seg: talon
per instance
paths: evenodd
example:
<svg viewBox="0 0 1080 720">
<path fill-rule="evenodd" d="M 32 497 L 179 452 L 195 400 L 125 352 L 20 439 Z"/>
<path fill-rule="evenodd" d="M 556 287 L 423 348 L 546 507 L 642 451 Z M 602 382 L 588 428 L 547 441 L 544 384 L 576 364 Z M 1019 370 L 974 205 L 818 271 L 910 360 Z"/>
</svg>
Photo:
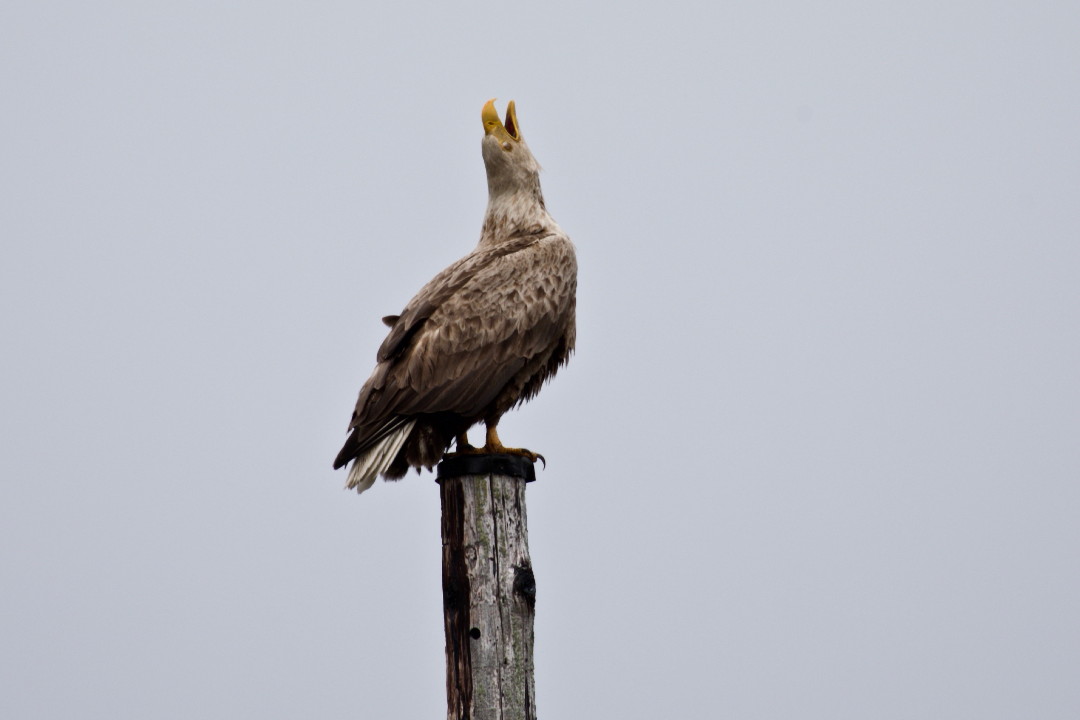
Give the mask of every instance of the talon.
<svg viewBox="0 0 1080 720">
<path fill-rule="evenodd" d="M 491 424 L 487 425 L 486 443 L 481 452 L 496 454 L 506 454 L 515 455 L 527 458 L 533 463 L 538 459 L 542 461 L 546 470 L 546 460 L 539 454 L 524 448 L 511 448 L 503 446 L 498 436 L 495 425 Z"/>
</svg>

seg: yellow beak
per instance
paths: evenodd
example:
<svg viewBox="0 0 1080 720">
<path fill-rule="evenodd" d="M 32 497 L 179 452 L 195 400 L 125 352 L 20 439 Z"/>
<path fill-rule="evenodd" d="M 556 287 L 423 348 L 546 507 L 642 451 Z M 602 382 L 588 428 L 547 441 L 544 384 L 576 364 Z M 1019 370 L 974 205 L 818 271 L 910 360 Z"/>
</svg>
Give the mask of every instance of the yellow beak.
<svg viewBox="0 0 1080 720">
<path fill-rule="evenodd" d="M 507 140 L 520 141 L 520 135 L 516 112 L 515 104 L 512 99 L 507 106 L 505 123 L 501 121 L 495 108 L 495 99 L 490 99 L 482 108 L 482 121 L 487 135 L 495 135 L 500 142 Z"/>
</svg>

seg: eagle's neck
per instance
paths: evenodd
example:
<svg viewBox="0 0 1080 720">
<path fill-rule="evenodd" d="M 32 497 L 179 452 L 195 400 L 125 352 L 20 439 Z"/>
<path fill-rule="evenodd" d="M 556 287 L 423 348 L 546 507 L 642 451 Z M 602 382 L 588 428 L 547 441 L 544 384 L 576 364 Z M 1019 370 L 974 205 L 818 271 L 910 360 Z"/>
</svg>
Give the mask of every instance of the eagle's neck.
<svg viewBox="0 0 1080 720">
<path fill-rule="evenodd" d="M 489 192 L 489 200 L 481 233 L 480 246 L 490 246 L 524 235 L 541 234 L 558 230 L 558 226 L 546 209 L 538 178 L 532 183 L 519 187 Z"/>
</svg>

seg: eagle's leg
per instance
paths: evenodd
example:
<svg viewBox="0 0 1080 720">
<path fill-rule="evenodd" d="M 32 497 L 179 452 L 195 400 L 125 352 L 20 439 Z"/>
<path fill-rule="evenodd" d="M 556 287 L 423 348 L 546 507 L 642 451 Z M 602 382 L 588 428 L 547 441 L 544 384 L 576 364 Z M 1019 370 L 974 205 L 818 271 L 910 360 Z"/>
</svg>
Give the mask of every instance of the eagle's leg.
<svg viewBox="0 0 1080 720">
<path fill-rule="evenodd" d="M 484 447 L 480 449 L 480 452 L 486 454 L 506 454 L 515 455 L 527 458 L 534 463 L 539 459 L 546 468 L 546 460 L 542 455 L 523 448 L 509 448 L 502 445 L 497 433 L 497 422 L 486 422 L 486 443 Z"/>
<path fill-rule="evenodd" d="M 456 437 L 456 444 L 455 453 L 464 453 L 475 452 L 476 448 L 469 443 L 467 436 L 467 431 L 460 434 Z"/>
<path fill-rule="evenodd" d="M 444 458 L 453 458 L 461 455 L 474 454 L 479 454 L 483 451 L 470 444 L 467 438 L 467 432 L 463 432 L 456 436 L 455 441 L 456 446 L 454 452 L 449 452 L 445 453 Z"/>
</svg>

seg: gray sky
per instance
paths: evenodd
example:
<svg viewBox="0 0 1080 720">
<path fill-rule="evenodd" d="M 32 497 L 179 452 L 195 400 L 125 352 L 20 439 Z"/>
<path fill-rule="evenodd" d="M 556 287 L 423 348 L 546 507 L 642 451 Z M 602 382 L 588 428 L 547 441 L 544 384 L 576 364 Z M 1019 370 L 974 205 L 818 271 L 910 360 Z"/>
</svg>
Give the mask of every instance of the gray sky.
<svg viewBox="0 0 1080 720">
<path fill-rule="evenodd" d="M 540 397 L 500 425 L 503 440 L 545 453 L 549 466 L 529 489 L 530 542 L 538 579 L 537 685 L 544 718 L 1055 718 L 1080 717 L 1080 49 L 1080 8 L 1067 2 L 629 4 L 101 3 L 7 2 L 0 12 L 0 293 L 0 432 L 0 716 L 7 718 L 423 718 L 445 713 L 437 487 L 428 473 L 354 497 L 330 466 L 385 329 L 378 321 L 476 242 L 487 193 L 479 150 L 483 101 L 517 99 L 522 131 L 542 165 L 548 206 L 579 247 L 579 353 Z"/>
</svg>

